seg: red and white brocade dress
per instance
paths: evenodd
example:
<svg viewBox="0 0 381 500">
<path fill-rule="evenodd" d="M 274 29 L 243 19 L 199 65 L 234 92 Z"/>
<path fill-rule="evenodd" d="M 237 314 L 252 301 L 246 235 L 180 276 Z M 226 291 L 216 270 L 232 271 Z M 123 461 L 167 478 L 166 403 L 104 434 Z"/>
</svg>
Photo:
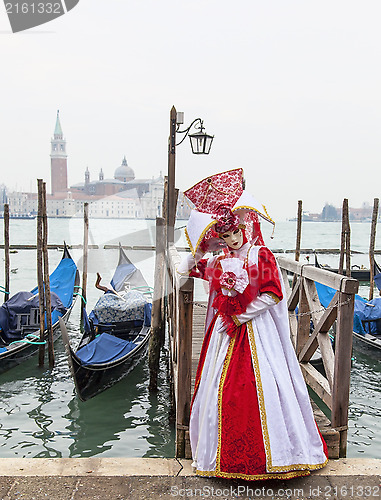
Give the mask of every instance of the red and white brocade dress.
<svg viewBox="0 0 381 500">
<path fill-rule="evenodd" d="M 283 297 L 283 286 L 274 256 L 267 247 L 251 246 L 248 242 L 237 251 L 233 251 L 224 257 L 213 257 L 201 260 L 189 275 L 208 279 L 210 286 L 210 292 L 204 339 L 197 372 L 190 421 L 190 437 L 195 469 L 198 475 L 253 480 L 273 478 L 285 479 L 309 474 L 310 470 L 322 468 L 327 462 L 327 449 L 315 422 L 306 386 L 291 342 L 286 301 Z M 242 275 L 237 277 L 235 288 L 241 290 L 241 295 L 229 286 L 229 278 L 235 274 L 228 270 L 234 268 L 234 259 L 239 259 Z M 250 282 L 242 292 L 248 277 Z M 232 313 L 231 304 L 236 308 Z"/>
</svg>

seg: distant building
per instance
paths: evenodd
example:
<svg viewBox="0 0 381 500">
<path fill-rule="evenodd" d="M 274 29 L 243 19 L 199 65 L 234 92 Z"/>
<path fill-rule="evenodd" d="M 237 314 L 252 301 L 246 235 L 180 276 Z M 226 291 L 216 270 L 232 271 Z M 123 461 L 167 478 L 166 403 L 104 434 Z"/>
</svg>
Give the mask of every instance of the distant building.
<svg viewBox="0 0 381 500">
<path fill-rule="evenodd" d="M 101 169 L 97 180 L 90 181 L 90 172 L 87 166 L 84 175 L 84 182 L 79 183 L 71 186 L 70 189 L 73 193 L 80 193 L 88 197 L 97 196 L 109 196 L 127 190 L 136 189 L 139 195 L 140 196 L 149 191 L 151 180 L 149 179 L 136 180 L 134 171 L 127 163 L 126 157 L 124 156 L 122 163 L 116 168 L 113 179 L 105 179 L 103 169 Z M 164 183 L 164 179 L 160 173 L 161 182 Z"/>
<path fill-rule="evenodd" d="M 67 179 L 67 164 L 66 141 L 63 136 L 62 130 L 59 117 L 59 111 L 57 111 L 56 123 L 53 137 L 51 140 L 51 194 L 53 195 L 58 192 L 66 192 L 68 184 Z"/>
<path fill-rule="evenodd" d="M 5 185 L 3 184 L 1 184 L 0 187 L 0 198 L 1 210 L 3 210 L 3 205 L 7 203 L 8 202 L 7 193 L 7 189 Z"/>
<path fill-rule="evenodd" d="M 349 216 L 350 220 L 355 221 L 372 221 L 373 207 L 369 206 L 370 205 L 362 204 L 364 205 L 360 208 L 349 208 Z"/>
<path fill-rule="evenodd" d="M 136 179 L 134 170 L 128 165 L 125 155 L 120 166 L 115 169 L 113 178 L 105 178 L 102 167 L 96 180 L 91 180 L 88 166 L 84 173 L 84 181 L 73 185 L 68 188 L 66 139 L 64 139 L 58 110 L 53 137 L 51 141 L 51 194 L 47 196 L 47 217 L 65 217 L 82 216 L 84 203 L 89 202 L 89 216 L 95 218 L 143 218 L 154 219 L 162 214 L 162 206 L 164 194 L 164 178 L 161 172 L 159 176 L 148 179 Z M 15 216 L 28 214 L 37 215 L 38 206 L 37 193 L 13 192 L 8 195 L 10 213 Z M 187 206 L 182 206 L 179 200 L 177 215 L 181 218 L 188 218 L 190 211 Z"/>
<path fill-rule="evenodd" d="M 312 213 L 307 211 L 303 211 L 302 216 L 302 221 L 327 222 L 334 222 L 341 221 L 342 217 L 342 208 L 337 208 L 330 204 L 326 203 L 323 208 L 321 213 Z M 373 208 L 367 203 L 363 203 L 363 205 L 361 208 L 357 208 L 349 207 L 349 217 L 350 221 L 355 222 L 371 222 L 373 213 Z M 379 212 L 378 220 L 381 221 L 381 212 Z M 297 220 L 295 217 L 288 220 Z"/>
<path fill-rule="evenodd" d="M 329 204 L 326 204 L 323 208 L 321 215 L 321 220 L 324 221 L 335 221 L 339 220 L 341 216 L 340 214 L 341 214 L 340 210 Z"/>
</svg>

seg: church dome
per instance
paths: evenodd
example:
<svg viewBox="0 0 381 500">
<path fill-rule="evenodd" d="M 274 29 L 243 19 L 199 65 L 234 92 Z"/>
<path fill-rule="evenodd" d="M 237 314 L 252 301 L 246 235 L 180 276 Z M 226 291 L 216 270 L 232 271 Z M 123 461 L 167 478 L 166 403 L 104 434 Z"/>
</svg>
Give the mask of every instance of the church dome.
<svg viewBox="0 0 381 500">
<path fill-rule="evenodd" d="M 135 178 L 135 174 L 132 168 L 129 167 L 126 160 L 126 156 L 124 158 L 121 165 L 116 169 L 114 174 L 114 178 L 123 182 L 127 182 L 132 180 Z"/>
</svg>

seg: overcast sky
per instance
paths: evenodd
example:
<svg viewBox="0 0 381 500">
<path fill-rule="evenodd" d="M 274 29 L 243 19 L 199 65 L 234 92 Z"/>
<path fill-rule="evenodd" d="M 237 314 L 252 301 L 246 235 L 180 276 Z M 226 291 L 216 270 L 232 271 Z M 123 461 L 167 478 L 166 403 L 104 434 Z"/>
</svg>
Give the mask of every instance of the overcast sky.
<svg viewBox="0 0 381 500">
<path fill-rule="evenodd" d="M 4 6 L 0 6 L 0 53 L 1 69 L 0 148 L 1 182 L 11 190 L 35 190 L 36 180 L 40 176 L 50 183 L 50 144 L 58 108 L 64 134 L 67 140 L 69 185 L 82 181 L 87 166 L 94 180 L 102 167 L 106 178 L 111 178 L 125 155 L 137 178 L 153 177 L 167 170 L 167 148 L 170 109 L 174 104 L 178 111 L 184 111 L 186 126 L 196 117 L 203 118 L 207 132 L 216 136 L 209 156 L 192 156 L 187 141 L 177 148 L 177 185 L 182 191 L 209 174 L 240 167 L 244 168 L 248 190 L 265 205 L 274 219 L 281 220 L 296 214 L 298 199 L 302 199 L 304 210 L 320 211 L 326 202 L 341 206 L 344 197 L 348 197 L 351 206 L 358 206 L 380 195 L 381 123 L 381 4 L 379 0 L 299 0 L 160 0 L 80 0 L 78 5 L 64 16 L 39 27 L 12 35 Z"/>
</svg>

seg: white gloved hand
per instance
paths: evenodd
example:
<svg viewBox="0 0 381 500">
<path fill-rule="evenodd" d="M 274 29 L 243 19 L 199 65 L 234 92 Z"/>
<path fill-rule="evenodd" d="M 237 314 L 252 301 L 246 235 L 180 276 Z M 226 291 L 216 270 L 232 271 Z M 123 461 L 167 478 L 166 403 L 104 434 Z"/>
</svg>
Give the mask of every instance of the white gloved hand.
<svg viewBox="0 0 381 500">
<path fill-rule="evenodd" d="M 240 324 L 246 323 L 248 321 L 261 314 L 265 311 L 277 304 L 277 301 L 272 297 L 266 293 L 263 293 L 248 305 L 245 313 L 236 316 L 236 317 Z"/>
<path fill-rule="evenodd" d="M 192 268 L 196 266 L 196 265 L 202 257 L 203 257 L 204 253 L 199 247 L 196 251 L 195 256 L 192 255 L 192 253 L 187 253 L 185 257 L 182 260 L 177 268 L 178 273 L 183 275 L 187 275 Z"/>
<path fill-rule="evenodd" d="M 195 259 L 191 253 L 187 253 L 181 261 L 178 267 L 177 268 L 177 272 L 180 274 L 188 274 L 191 269 L 196 265 Z"/>
</svg>

